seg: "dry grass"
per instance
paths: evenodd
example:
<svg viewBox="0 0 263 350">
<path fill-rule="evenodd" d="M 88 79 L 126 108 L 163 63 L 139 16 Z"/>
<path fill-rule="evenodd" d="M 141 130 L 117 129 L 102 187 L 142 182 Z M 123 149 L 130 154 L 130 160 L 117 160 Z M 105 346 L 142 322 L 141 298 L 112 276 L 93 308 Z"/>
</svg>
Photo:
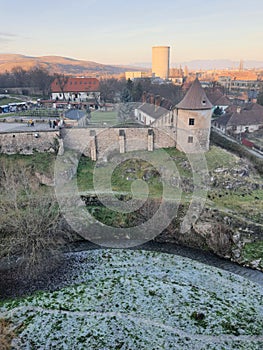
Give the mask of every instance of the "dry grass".
<svg viewBox="0 0 263 350">
<path fill-rule="evenodd" d="M 15 332 L 12 329 L 11 324 L 8 320 L 2 319 L 0 319 L 0 350 L 8 350 L 12 348 L 12 341 L 16 336 Z"/>
</svg>

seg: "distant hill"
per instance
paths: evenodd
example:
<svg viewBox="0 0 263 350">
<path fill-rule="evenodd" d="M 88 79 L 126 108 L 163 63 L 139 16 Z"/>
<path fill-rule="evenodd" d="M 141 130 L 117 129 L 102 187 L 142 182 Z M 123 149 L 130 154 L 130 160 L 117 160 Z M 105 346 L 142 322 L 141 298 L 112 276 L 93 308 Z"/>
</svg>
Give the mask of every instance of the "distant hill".
<svg viewBox="0 0 263 350">
<path fill-rule="evenodd" d="M 171 68 L 179 68 L 180 65 L 183 69 L 186 65 L 190 70 L 200 70 L 227 69 L 239 69 L 240 61 L 234 61 L 227 59 L 194 59 L 196 60 L 184 61 L 176 61 L 171 63 Z M 245 69 L 253 69 L 251 68 L 259 69 L 263 69 L 263 61 L 251 60 L 243 60 L 243 65 Z M 151 68 L 151 62 L 137 62 L 132 64 L 133 67 L 137 66 Z"/>
<path fill-rule="evenodd" d="M 140 69 L 138 67 L 122 66 L 118 66 L 101 64 L 96 62 L 80 60 L 58 56 L 47 56 L 35 57 L 27 56 L 16 54 L 0 54 L 0 73 L 4 73 L 6 71 L 11 71 L 15 67 L 20 67 L 26 70 L 28 70 L 34 67 L 39 67 L 47 69 L 51 73 L 57 73 L 69 75 L 80 76 L 97 76 L 108 75 L 108 76 L 120 74 L 128 70 L 133 71 Z"/>
<path fill-rule="evenodd" d="M 226 59 L 210 60 L 199 60 L 194 60 L 182 62 L 177 63 L 177 67 L 180 63 L 182 67 L 186 66 L 191 70 L 197 70 L 201 69 L 202 70 L 223 69 L 238 69 L 239 67 L 240 61 L 234 61 Z M 263 61 L 247 60 L 243 60 L 243 64 L 245 69 L 254 68 L 258 69 L 262 68 L 263 70 Z"/>
</svg>

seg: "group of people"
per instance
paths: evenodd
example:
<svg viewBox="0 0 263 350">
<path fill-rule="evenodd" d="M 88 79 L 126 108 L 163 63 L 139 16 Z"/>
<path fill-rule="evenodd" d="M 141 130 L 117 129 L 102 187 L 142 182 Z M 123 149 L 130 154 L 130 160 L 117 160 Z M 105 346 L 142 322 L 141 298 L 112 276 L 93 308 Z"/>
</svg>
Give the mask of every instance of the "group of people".
<svg viewBox="0 0 263 350">
<path fill-rule="evenodd" d="M 63 125 L 63 120 L 58 120 L 60 121 L 56 120 L 50 120 L 49 118 L 49 127 L 55 129 L 57 127 L 61 128 Z"/>
<path fill-rule="evenodd" d="M 27 121 L 27 125 L 30 126 L 34 126 L 35 122 L 35 121 L 31 119 Z"/>
</svg>

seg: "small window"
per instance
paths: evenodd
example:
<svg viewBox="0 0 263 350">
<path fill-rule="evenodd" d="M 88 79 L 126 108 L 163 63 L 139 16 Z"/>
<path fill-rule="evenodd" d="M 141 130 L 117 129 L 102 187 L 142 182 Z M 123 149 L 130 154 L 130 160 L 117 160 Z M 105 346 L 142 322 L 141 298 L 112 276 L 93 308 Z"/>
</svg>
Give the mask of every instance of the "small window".
<svg viewBox="0 0 263 350">
<path fill-rule="evenodd" d="M 205 105 L 206 105 L 206 100 L 204 100 L 206 99 L 202 100 L 202 104 Z"/>
<path fill-rule="evenodd" d="M 195 119 L 193 118 L 189 118 L 189 125 L 195 125 Z"/>
<path fill-rule="evenodd" d="M 193 143 L 193 136 L 188 136 L 188 143 Z"/>
</svg>

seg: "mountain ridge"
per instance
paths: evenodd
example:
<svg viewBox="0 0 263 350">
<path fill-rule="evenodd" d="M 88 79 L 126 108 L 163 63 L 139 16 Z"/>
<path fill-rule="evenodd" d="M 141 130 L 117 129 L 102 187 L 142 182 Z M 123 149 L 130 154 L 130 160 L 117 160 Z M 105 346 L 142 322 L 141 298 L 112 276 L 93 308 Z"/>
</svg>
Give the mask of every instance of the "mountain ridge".
<svg viewBox="0 0 263 350">
<path fill-rule="evenodd" d="M 30 56 L 18 54 L 0 54 L 0 74 L 12 71 L 13 68 L 20 67 L 26 70 L 36 67 L 40 67 L 49 71 L 49 73 L 56 73 L 70 75 L 95 76 L 99 76 L 106 75 L 104 76 L 118 75 L 123 73 L 128 70 L 138 70 L 138 67 L 134 67 L 122 65 L 114 65 L 104 64 L 92 61 L 88 61 L 71 58 L 62 56 L 51 55 L 41 56 Z"/>
</svg>

